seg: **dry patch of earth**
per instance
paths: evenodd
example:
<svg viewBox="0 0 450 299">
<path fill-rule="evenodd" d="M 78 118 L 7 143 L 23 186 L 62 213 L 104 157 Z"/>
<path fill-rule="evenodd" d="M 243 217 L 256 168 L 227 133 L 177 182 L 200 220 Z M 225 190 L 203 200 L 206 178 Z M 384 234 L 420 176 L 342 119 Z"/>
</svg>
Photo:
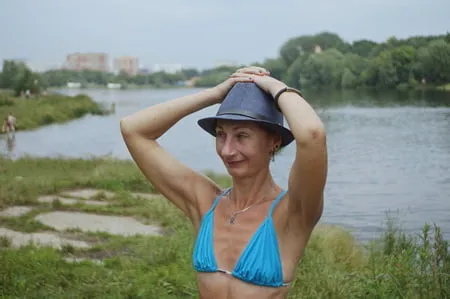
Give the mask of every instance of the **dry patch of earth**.
<svg viewBox="0 0 450 299">
<path fill-rule="evenodd" d="M 78 211 L 54 211 L 37 214 L 33 219 L 47 226 L 54 228 L 56 232 L 44 232 L 26 233 L 0 227 L 0 235 L 2 247 L 16 247 L 25 246 L 31 243 L 35 245 L 46 246 L 50 246 L 57 249 L 61 249 L 68 246 L 74 248 L 87 249 L 93 245 L 88 242 L 67 237 L 67 230 L 77 230 L 83 233 L 94 232 L 92 233 L 103 232 L 113 235 L 118 235 L 127 237 L 136 235 L 153 236 L 163 236 L 163 231 L 161 227 L 154 225 L 147 225 L 142 223 L 131 217 L 121 216 L 100 215 L 93 213 L 86 213 Z M 39 196 L 37 199 L 38 204 L 44 204 L 53 203 L 57 201 L 62 204 L 69 205 L 81 204 L 95 206 L 109 206 L 109 201 L 113 201 L 116 195 L 112 192 L 108 191 L 92 189 L 79 189 L 61 192 L 60 194 Z M 21 217 L 33 211 L 33 206 L 12 206 L 0 212 L 0 217 Z M 150 200 L 158 196 L 154 194 L 138 193 L 130 194 L 137 199 Z M 72 262 L 78 262 L 84 260 L 78 258 L 70 257 L 65 260 Z"/>
</svg>

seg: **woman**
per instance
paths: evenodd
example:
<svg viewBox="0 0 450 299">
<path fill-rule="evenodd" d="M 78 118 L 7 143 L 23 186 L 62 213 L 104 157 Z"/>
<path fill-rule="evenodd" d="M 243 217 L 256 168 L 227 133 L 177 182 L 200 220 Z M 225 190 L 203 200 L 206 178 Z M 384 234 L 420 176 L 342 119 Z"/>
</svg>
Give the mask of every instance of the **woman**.
<svg viewBox="0 0 450 299">
<path fill-rule="evenodd" d="M 193 265 L 197 273 L 200 298 L 286 298 L 289 287 L 312 231 L 321 216 L 323 208 L 323 194 L 327 173 L 327 157 L 325 129 L 320 119 L 311 107 L 296 90 L 290 89 L 282 82 L 274 78 L 263 68 L 249 67 L 238 70 L 228 79 L 214 88 L 159 104 L 138 112 L 121 120 L 121 131 L 127 146 L 138 166 L 154 187 L 184 213 L 192 223 L 197 233 L 193 256 Z M 199 120 L 199 125 L 211 134 L 216 136 L 216 150 L 232 178 L 232 187 L 223 191 L 211 180 L 180 163 L 159 146 L 157 139 L 182 118 L 198 110 L 223 101 L 216 117 Z M 294 140 L 296 147 L 295 159 L 291 167 L 287 190 L 283 190 L 274 182 L 269 169 L 270 161 L 278 150 Z M 282 126 L 283 114 L 291 130 Z"/>
</svg>

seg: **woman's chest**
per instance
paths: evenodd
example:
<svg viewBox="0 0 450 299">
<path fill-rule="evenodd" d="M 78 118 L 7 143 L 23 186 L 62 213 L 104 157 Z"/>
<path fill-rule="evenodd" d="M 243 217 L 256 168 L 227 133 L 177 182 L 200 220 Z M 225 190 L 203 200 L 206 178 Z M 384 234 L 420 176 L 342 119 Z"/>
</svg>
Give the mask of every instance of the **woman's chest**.
<svg viewBox="0 0 450 299">
<path fill-rule="evenodd" d="M 212 243 L 212 248 L 218 268 L 227 272 L 246 271 L 252 275 L 262 271 L 272 277 L 265 277 L 264 280 L 278 280 L 274 278 L 278 276 L 281 282 L 290 282 L 293 278 L 303 249 L 301 240 L 292 240 L 293 236 L 289 236 L 289 232 L 283 229 L 283 220 L 278 211 L 277 220 L 270 213 L 270 202 L 247 212 L 236 215 L 235 211 L 224 205 L 219 204 L 214 212 L 212 227 L 213 232 Z M 235 215 L 234 221 L 231 221 Z M 279 277 L 277 273 L 281 273 Z M 271 267 L 267 266 L 270 263 Z M 280 203 L 279 207 L 282 208 Z"/>
<path fill-rule="evenodd" d="M 254 245 L 258 245 L 260 242 L 257 237 L 263 230 L 272 229 L 276 234 L 274 226 L 266 227 L 268 207 L 261 206 L 251 211 L 236 215 L 236 212 L 225 205 L 220 206 L 214 211 L 213 232 L 213 248 L 216 258 L 218 267 L 228 271 L 233 271 L 236 265 L 244 254 L 250 251 L 254 252 Z"/>
</svg>

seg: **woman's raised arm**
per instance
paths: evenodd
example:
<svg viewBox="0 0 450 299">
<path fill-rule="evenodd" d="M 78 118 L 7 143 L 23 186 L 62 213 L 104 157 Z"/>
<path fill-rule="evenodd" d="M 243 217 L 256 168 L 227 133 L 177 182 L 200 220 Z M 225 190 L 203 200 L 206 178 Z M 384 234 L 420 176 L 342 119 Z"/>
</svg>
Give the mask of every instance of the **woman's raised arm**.
<svg viewBox="0 0 450 299">
<path fill-rule="evenodd" d="M 257 76 L 252 73 L 252 70 L 244 69 L 240 72 L 249 72 L 246 74 L 236 73 L 231 76 L 238 78 L 245 76 L 251 76 L 256 84 L 261 88 L 274 97 L 278 97 L 277 103 L 284 116 L 295 139 L 296 149 L 295 159 L 291 168 L 288 184 L 289 205 L 289 223 L 293 224 L 296 228 L 311 230 L 321 217 L 323 209 L 323 193 L 326 181 L 328 164 L 326 140 L 326 134 L 324 126 L 318 115 L 302 96 L 295 92 L 287 91 L 280 93 L 287 86 L 282 82 L 269 76 Z"/>
<path fill-rule="evenodd" d="M 205 196 L 220 193 L 219 187 L 211 180 L 187 167 L 173 157 L 158 144 L 157 139 L 181 119 L 190 114 L 206 107 L 220 102 L 232 86 L 237 82 L 249 81 L 249 78 L 231 78 L 214 88 L 205 90 L 195 94 L 186 96 L 155 105 L 124 118 L 120 122 L 121 132 L 128 149 L 133 158 L 143 173 L 156 189 L 187 215 L 194 223 L 198 224 L 199 218 L 199 199 Z"/>
<path fill-rule="evenodd" d="M 313 109 L 303 97 L 293 92 L 285 92 L 280 95 L 278 101 L 279 107 L 285 116 L 295 140 L 296 148 L 295 159 L 291 168 L 288 185 L 289 189 L 289 217 L 302 228 L 311 230 L 319 220 L 323 211 L 323 194 L 326 182 L 328 163 L 327 155 L 326 134 L 324 126 L 320 119 Z"/>
</svg>

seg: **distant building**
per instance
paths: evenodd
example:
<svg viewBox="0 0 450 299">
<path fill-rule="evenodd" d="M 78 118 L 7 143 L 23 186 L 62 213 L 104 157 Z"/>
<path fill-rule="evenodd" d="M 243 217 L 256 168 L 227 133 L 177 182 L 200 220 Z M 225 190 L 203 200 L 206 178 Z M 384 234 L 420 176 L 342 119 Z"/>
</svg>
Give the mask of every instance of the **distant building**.
<svg viewBox="0 0 450 299">
<path fill-rule="evenodd" d="M 141 67 L 138 72 L 139 72 L 139 74 L 143 75 L 147 75 L 151 74 L 151 70 L 145 67 Z"/>
<path fill-rule="evenodd" d="M 184 82 L 184 85 L 188 87 L 192 87 L 195 86 L 196 82 L 201 78 L 199 76 L 195 76 L 190 79 Z"/>
<path fill-rule="evenodd" d="M 77 82 L 68 82 L 67 85 L 68 88 L 81 88 L 81 83 Z"/>
<path fill-rule="evenodd" d="M 109 64 L 108 55 L 105 53 L 74 53 L 67 55 L 66 61 L 66 69 L 79 71 L 84 70 L 91 70 L 107 72 L 109 71 Z"/>
<path fill-rule="evenodd" d="M 163 72 L 171 74 L 174 74 L 183 69 L 183 66 L 180 64 L 154 64 L 152 68 L 152 72 Z"/>
<path fill-rule="evenodd" d="M 121 84 L 119 83 L 108 83 L 107 86 L 108 89 L 119 89 L 121 88 Z"/>
<path fill-rule="evenodd" d="M 119 57 L 114 60 L 114 71 L 117 73 L 124 72 L 131 76 L 134 76 L 138 74 L 139 70 L 139 61 L 137 57 L 123 56 Z"/>
<path fill-rule="evenodd" d="M 322 53 L 322 51 L 323 51 L 321 46 L 319 45 L 315 45 L 314 48 L 313 52 L 319 54 L 317 53 Z"/>
</svg>

